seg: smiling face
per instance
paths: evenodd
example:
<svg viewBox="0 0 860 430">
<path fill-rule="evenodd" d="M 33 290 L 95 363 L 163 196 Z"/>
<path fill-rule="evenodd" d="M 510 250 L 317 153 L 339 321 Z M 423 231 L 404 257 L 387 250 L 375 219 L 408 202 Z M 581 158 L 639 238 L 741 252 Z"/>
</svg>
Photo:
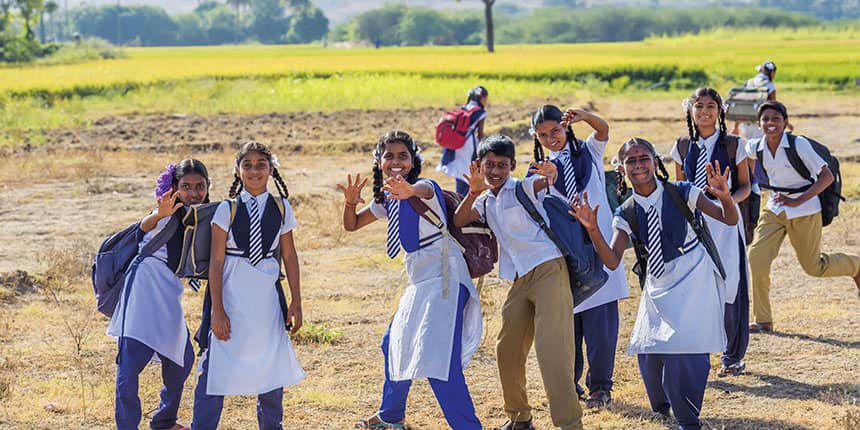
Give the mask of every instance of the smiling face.
<svg viewBox="0 0 860 430">
<path fill-rule="evenodd" d="M 693 120 L 700 133 L 711 135 L 710 134 L 705 132 L 713 132 L 716 128 L 717 122 L 720 115 L 720 107 L 717 101 L 708 95 L 704 95 L 697 98 L 692 107 L 691 110 Z"/>
<path fill-rule="evenodd" d="M 642 144 L 629 147 L 623 156 L 621 170 L 629 179 L 634 188 L 638 193 L 641 189 L 649 187 L 655 180 L 655 174 L 657 167 L 656 161 L 650 150 Z"/>
<path fill-rule="evenodd" d="M 505 183 L 516 165 L 516 161 L 506 156 L 496 154 L 492 152 L 487 152 L 481 159 L 482 168 L 484 172 L 484 178 L 487 184 L 489 185 L 493 192 L 497 193 Z"/>
<path fill-rule="evenodd" d="M 381 156 L 381 165 L 383 173 L 387 177 L 391 177 L 400 176 L 405 178 L 412 169 L 413 163 L 412 156 L 405 144 L 401 142 L 396 141 L 385 144 L 385 149 Z"/>
<path fill-rule="evenodd" d="M 786 126 L 786 120 L 780 112 L 774 109 L 764 109 L 759 118 L 759 125 L 761 129 L 768 138 L 773 140 L 777 139 L 781 139 L 784 130 Z"/>
<path fill-rule="evenodd" d="M 567 135 L 565 130 L 559 122 L 555 121 L 545 121 L 535 125 L 535 132 L 540 143 L 544 147 L 552 151 L 559 151 L 563 150 L 567 143 Z"/>
<path fill-rule="evenodd" d="M 209 184 L 205 177 L 196 173 L 189 173 L 181 177 L 176 186 L 180 200 L 187 206 L 203 203 L 208 193 Z"/>
<path fill-rule="evenodd" d="M 269 177 L 272 173 L 273 169 L 269 159 L 263 154 L 257 151 L 252 150 L 247 153 L 238 163 L 240 177 L 244 188 L 253 195 L 258 195 L 266 190 Z"/>
</svg>

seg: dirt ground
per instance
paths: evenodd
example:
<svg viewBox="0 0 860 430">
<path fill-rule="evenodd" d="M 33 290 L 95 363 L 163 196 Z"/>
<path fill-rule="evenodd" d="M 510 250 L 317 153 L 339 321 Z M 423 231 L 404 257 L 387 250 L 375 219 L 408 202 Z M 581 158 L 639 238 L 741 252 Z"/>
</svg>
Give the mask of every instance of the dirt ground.
<svg viewBox="0 0 860 430">
<path fill-rule="evenodd" d="M 440 153 L 432 142 L 433 126 L 444 108 L 410 110 L 250 115 L 133 115 L 100 119 L 85 129 L 45 131 L 45 146 L 22 148 L 0 159 L 0 330 L 0 429 L 75 429 L 112 426 L 115 341 L 103 335 L 108 322 L 93 310 L 88 264 L 101 239 L 141 217 L 152 207 L 154 180 L 165 164 L 191 155 L 206 162 L 213 180 L 212 199 L 226 197 L 233 153 L 240 143 L 253 139 L 272 145 L 279 154 L 299 223 L 296 236 L 301 262 L 305 321 L 343 334 L 331 343 L 301 338 L 296 350 L 308 376 L 302 383 L 285 391 L 285 426 L 300 429 L 344 429 L 375 412 L 380 396 L 382 365 L 379 343 L 404 284 L 403 265 L 384 256 L 384 223 L 376 223 L 357 233 L 345 233 L 340 224 L 342 197 L 335 187 L 349 173 L 370 173 L 370 148 L 384 131 L 397 127 L 413 134 L 424 148 L 425 174 L 450 188 L 452 181 L 433 172 Z M 850 279 L 816 279 L 803 274 L 788 244 L 774 263 L 772 298 L 778 332 L 752 336 L 747 358 L 748 372 L 742 377 L 723 379 L 712 370 L 702 415 L 707 429 L 860 429 L 860 300 Z M 821 100 L 804 95 L 793 100 L 792 121 L 799 131 L 828 143 L 841 158 L 850 198 L 836 222 L 824 230 L 823 249 L 860 253 L 860 204 L 856 190 L 860 173 L 860 122 L 856 116 L 857 96 Z M 673 426 L 652 419 L 634 358 L 624 354 L 638 304 L 638 288 L 631 287 L 631 299 L 622 301 L 613 406 L 604 411 L 587 411 L 583 421 L 588 429 L 665 429 Z M 625 139 L 634 135 L 648 138 L 668 155 L 672 140 L 686 130 L 679 104 L 662 101 L 611 99 L 579 102 L 606 117 L 612 128 L 607 160 Z M 481 293 L 485 316 L 485 340 L 465 372 L 479 417 L 487 428 L 504 422 L 493 343 L 500 324 L 499 309 L 509 284 L 488 276 Z M 509 133 L 519 143 L 518 158 L 527 162 L 532 150 L 526 122 L 536 104 L 491 107 L 488 131 Z M 408 421 L 417 429 L 448 428 L 426 381 L 416 381 L 409 400 Z M 222 429 L 255 428 L 253 397 L 234 397 L 226 400 Z M 528 365 L 529 391 L 538 428 L 552 427 L 534 354 Z M 156 408 L 160 371 L 152 364 L 142 374 L 141 394 L 144 411 Z M 184 300 L 189 328 L 197 329 L 202 296 L 189 291 Z M 179 420 L 189 423 L 195 378 L 187 381 Z M 578 124 L 576 133 L 585 138 L 588 127 Z"/>
</svg>

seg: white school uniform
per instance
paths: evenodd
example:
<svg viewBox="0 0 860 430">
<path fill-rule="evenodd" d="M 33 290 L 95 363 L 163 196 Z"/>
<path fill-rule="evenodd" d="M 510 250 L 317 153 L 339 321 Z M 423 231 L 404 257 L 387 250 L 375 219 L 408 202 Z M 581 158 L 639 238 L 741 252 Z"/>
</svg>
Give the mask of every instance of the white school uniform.
<svg viewBox="0 0 860 430">
<path fill-rule="evenodd" d="M 592 172 L 584 189 L 578 189 L 578 193 L 587 192 L 592 207 L 599 204 L 601 208 L 598 212 L 598 222 L 600 230 L 608 244 L 611 242 L 612 230 L 612 214 L 606 193 L 606 185 L 602 160 L 608 140 L 604 141 L 596 140 L 594 132 L 586 139 L 584 148 L 588 150 L 593 160 Z M 629 297 L 629 290 L 625 270 L 625 266 L 622 261 L 614 271 L 603 266 L 609 276 L 607 282 L 596 293 L 574 308 L 574 313 L 585 311 L 613 301 L 620 300 Z M 554 187 L 550 187 L 550 193 L 568 200 L 567 196 L 563 195 Z M 550 151 L 549 159 L 556 159 L 561 153 L 556 151 Z"/>
<path fill-rule="evenodd" d="M 473 207 L 489 225 L 496 236 L 499 243 L 500 254 L 499 261 L 499 278 L 512 280 L 525 275 L 542 263 L 562 256 L 561 252 L 541 228 L 529 215 L 516 196 L 516 184 L 521 181 L 526 194 L 544 219 L 549 219 L 541 202 L 546 194 L 546 189 L 534 194 L 534 181 L 544 179 L 539 175 L 533 175 L 520 181 L 510 176 L 496 195 L 491 191 L 484 193 L 474 201 Z"/>
<path fill-rule="evenodd" d="M 724 325 L 724 303 L 725 285 L 701 242 L 691 250 L 666 263 L 664 273 L 659 279 L 647 274 L 636 321 L 629 341 L 628 354 L 674 354 L 723 352 L 727 341 Z M 633 193 L 634 200 L 647 211 L 653 205 L 662 219 L 663 184 L 657 180 L 657 189 L 649 196 L 643 196 Z M 689 208 L 694 211 L 701 190 L 692 185 L 687 201 Z M 614 216 L 613 227 L 631 234 L 631 230 L 626 220 L 621 216 Z M 686 225 L 686 243 L 696 239 L 696 234 L 682 217 L 672 222 Z M 647 226 L 640 226 L 640 234 L 647 234 Z"/>
<path fill-rule="evenodd" d="M 471 125 L 467 134 L 465 144 L 460 148 L 456 150 L 454 159 L 447 164 L 441 164 L 437 166 L 436 171 L 459 180 L 464 180 L 463 175 L 469 173 L 469 166 L 473 160 L 476 153 L 479 142 L 478 137 L 476 133 L 478 125 L 486 118 L 488 112 L 484 111 L 480 118 Z M 479 105 L 477 101 L 471 101 L 463 108 L 467 110 Z"/>
<path fill-rule="evenodd" d="M 745 85 L 746 88 L 766 88 L 769 95 L 776 91 L 776 87 L 773 81 L 771 81 L 767 75 L 759 72 L 755 77 L 747 81 Z M 747 141 L 763 137 L 764 133 L 759 127 L 758 123 L 754 122 L 745 122 L 740 124 L 740 128 L 741 134 Z"/>
<path fill-rule="evenodd" d="M 775 155 L 772 155 L 767 146 L 766 138 L 756 139 L 751 140 L 748 144 L 749 157 L 757 162 L 763 163 L 763 167 L 767 173 L 770 185 L 783 188 L 799 188 L 811 183 L 805 179 L 791 166 L 786 151 L 789 145 L 787 136 L 784 132 Z M 815 214 L 821 211 L 820 199 L 812 198 L 797 207 L 790 207 L 777 204 L 773 199 L 777 193 L 771 192 L 765 207 L 777 215 L 785 211 L 787 219 L 792 219 Z M 827 164 L 814 150 L 808 140 L 801 136 L 797 136 L 795 144 L 798 155 L 811 174 L 813 181 L 817 180 L 817 176 Z M 763 160 L 756 160 L 758 151 L 763 151 Z M 803 193 L 792 193 L 787 196 L 795 198 Z"/>
<path fill-rule="evenodd" d="M 164 245 L 148 257 L 143 259 L 138 266 L 134 279 L 130 284 L 124 285 L 124 289 L 128 289 L 128 301 L 125 300 L 126 291 L 121 292 L 120 300 L 107 329 L 107 335 L 118 338 L 122 336 L 137 340 L 155 351 L 152 361 L 159 361 L 158 354 L 163 355 L 180 367 L 184 366 L 184 358 L 188 337 L 188 333 L 181 302 L 184 286 L 167 265 L 167 246 Z M 171 217 L 166 217 L 158 221 L 154 229 L 145 234 L 139 245 L 139 250 L 152 240 L 168 223 Z"/>
<path fill-rule="evenodd" d="M 207 395 L 253 395 L 266 393 L 275 389 L 296 384 L 306 375 L 300 366 L 287 332 L 275 287 L 280 271 L 278 256 L 265 258 L 253 267 L 245 257 L 226 255 L 223 270 L 222 295 L 225 311 L 230 321 L 230 340 L 222 341 L 210 334 L 210 345 L 206 357 L 209 361 L 207 388 Z M 228 232 L 226 247 L 233 248 L 237 247 L 230 226 L 230 204 L 225 201 L 220 204 L 211 223 Z M 279 237 L 297 228 L 297 222 L 288 201 L 284 198 L 284 219 L 279 232 L 269 251 L 277 247 Z M 267 208 L 268 191 L 254 197 L 243 189 L 239 197 L 244 202 L 256 197 L 258 208 Z M 259 216 L 265 216 L 264 211 L 260 211 Z"/>
<path fill-rule="evenodd" d="M 412 380 L 418 378 L 431 378 L 448 381 L 461 284 L 466 287 L 470 295 L 464 310 L 463 318 L 461 363 L 464 369 L 478 347 L 482 333 L 482 315 L 478 294 L 473 284 L 464 258 L 457 244 L 449 237 L 441 237 L 433 243 L 412 252 L 403 252 L 408 284 L 402 295 L 391 324 L 389 339 L 389 376 L 392 381 Z M 439 234 L 439 229 L 419 215 L 418 222 L 419 239 Z M 443 247 L 448 240 L 448 296 L 444 298 Z M 445 216 L 435 192 L 431 199 L 422 199 L 424 203 L 445 221 Z M 379 219 L 388 219 L 385 205 L 373 202 L 370 206 L 371 212 Z M 401 214 L 400 223 L 404 222 Z"/>
<path fill-rule="evenodd" d="M 740 267 L 739 240 L 746 248 L 744 224 L 739 215 L 737 225 L 731 226 L 726 224 L 703 213 L 703 215 L 719 253 L 724 268 L 726 272 L 726 303 L 734 303 L 741 279 Z M 697 142 L 691 142 L 690 145 L 699 145 L 705 149 L 699 153 L 710 161 L 720 133 L 716 132 L 707 138 L 699 138 Z M 736 163 L 740 163 L 748 157 L 745 145 L 738 144 L 735 156 Z M 684 165 L 676 142 L 673 146 L 671 153 L 672 160 L 680 166 Z M 748 264 L 744 266 L 747 273 L 746 279 L 750 279 Z M 731 174 L 728 180 L 728 186 L 732 186 Z M 737 204 L 734 205 L 740 216 L 740 210 Z M 721 206 L 721 201 L 713 200 L 717 205 Z M 721 166 L 722 170 L 727 166 Z"/>
</svg>

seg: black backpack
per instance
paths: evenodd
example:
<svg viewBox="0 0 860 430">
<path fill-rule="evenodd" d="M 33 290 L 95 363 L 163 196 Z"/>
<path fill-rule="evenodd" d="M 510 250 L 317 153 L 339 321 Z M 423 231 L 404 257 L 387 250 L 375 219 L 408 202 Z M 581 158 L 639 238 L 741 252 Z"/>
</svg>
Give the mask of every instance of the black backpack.
<svg viewBox="0 0 860 430">
<path fill-rule="evenodd" d="M 705 247 L 706 251 L 716 266 L 722 279 L 726 279 L 726 273 L 717 249 L 706 223 L 701 215 L 701 211 L 697 210 L 693 213 L 686 204 L 676 184 L 669 182 L 663 182 L 663 186 L 676 208 L 682 212 L 689 224 L 693 229 L 700 243 Z M 638 276 L 640 288 L 644 288 L 647 271 L 647 262 L 648 254 L 647 247 L 641 239 L 635 207 L 635 202 L 633 198 L 629 198 L 621 205 L 622 213 L 632 232 L 630 238 L 633 243 L 634 252 L 637 260 L 632 270 Z"/>
<path fill-rule="evenodd" d="M 808 137 L 804 136 L 810 143 L 814 151 L 825 161 L 835 180 L 824 190 L 818 196 L 821 206 L 822 226 L 828 226 L 839 213 L 839 202 L 847 200 L 841 195 L 842 181 L 839 161 L 826 146 Z M 800 176 L 811 183 L 799 188 L 786 188 L 770 186 L 767 180 L 759 182 L 761 187 L 777 192 L 794 193 L 803 192 L 810 188 L 815 181 L 797 152 L 796 144 L 797 136 L 790 133 L 786 133 L 789 146 L 786 150 L 787 157 L 791 165 Z M 761 167 L 764 179 L 768 179 L 763 164 L 763 150 L 758 150 L 756 156 L 758 161 L 756 165 Z"/>
</svg>

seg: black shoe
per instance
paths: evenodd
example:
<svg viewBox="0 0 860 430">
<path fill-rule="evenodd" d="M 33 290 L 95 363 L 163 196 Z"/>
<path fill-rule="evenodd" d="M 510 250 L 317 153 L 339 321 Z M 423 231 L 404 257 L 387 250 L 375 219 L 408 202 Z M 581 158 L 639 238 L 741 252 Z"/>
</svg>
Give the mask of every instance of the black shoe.
<svg viewBox="0 0 860 430">
<path fill-rule="evenodd" d="M 536 430 L 532 423 L 531 419 L 527 421 L 521 421 L 513 422 L 509 420 L 505 424 L 499 427 L 494 430 Z"/>
</svg>

